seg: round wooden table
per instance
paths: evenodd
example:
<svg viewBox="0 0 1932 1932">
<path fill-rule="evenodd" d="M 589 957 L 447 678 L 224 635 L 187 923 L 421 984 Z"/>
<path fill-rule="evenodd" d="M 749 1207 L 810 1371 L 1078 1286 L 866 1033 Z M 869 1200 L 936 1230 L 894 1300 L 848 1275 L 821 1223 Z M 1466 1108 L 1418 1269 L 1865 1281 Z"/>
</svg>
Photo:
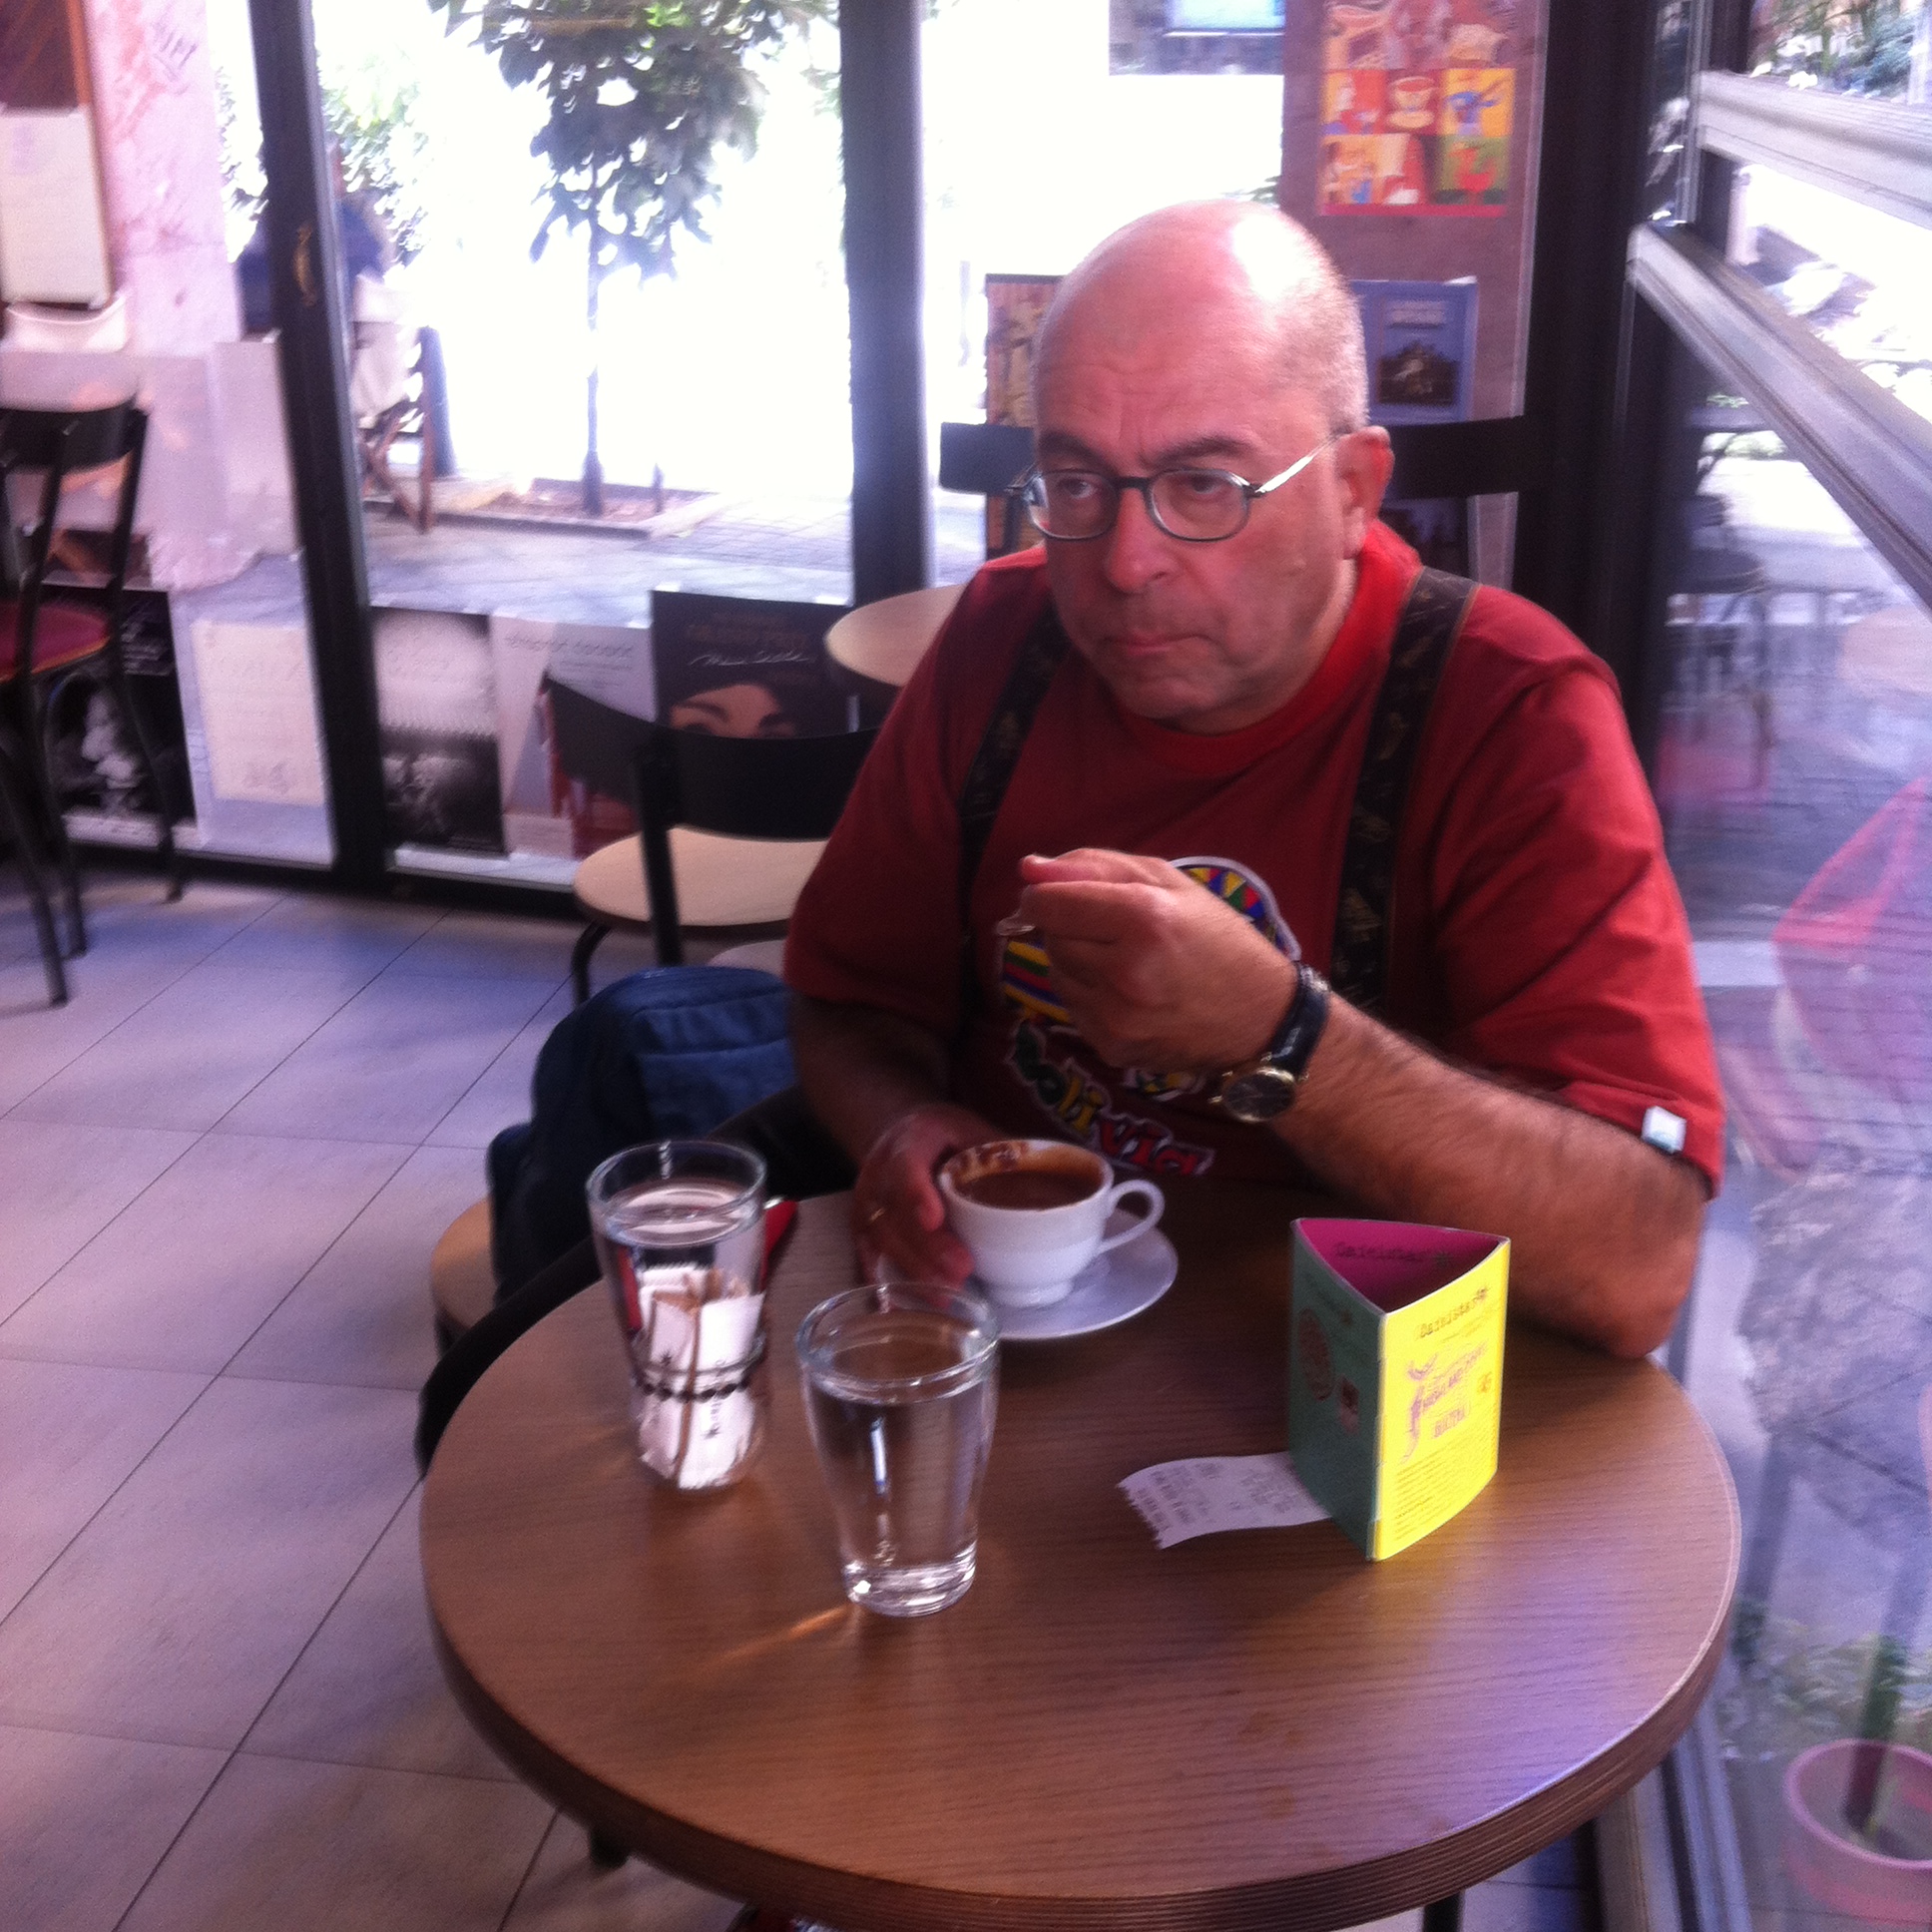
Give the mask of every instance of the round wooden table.
<svg viewBox="0 0 1932 1932">
<path fill-rule="evenodd" d="M 771 1293 L 772 1433 L 753 1475 L 712 1500 L 665 1493 L 640 1473 L 629 1437 L 621 1347 L 601 1289 L 577 1297 L 508 1351 L 455 1416 L 426 1481 L 421 1542 L 431 1611 L 447 1674 L 470 1714 L 520 1773 L 603 1835 L 716 1889 L 862 1932 L 928 1928 L 1322 1928 L 1351 1925 L 1454 1894 L 1572 1830 L 1656 1765 L 1695 1712 L 1716 1668 L 1738 1560 L 1735 1496 L 1713 1438 L 1675 1383 L 1649 1363 L 1619 1363 L 1521 1327 L 1510 1331 L 1500 1473 L 1465 1513 L 1397 1558 L 1371 1565 L 1330 1524 L 1207 1537 L 1161 1552 L 1116 1485 L 1133 1470 L 1177 1457 L 1267 1452 L 1284 1444 L 1289 1203 L 1276 1191 L 1173 1192 L 1167 1223 L 1185 1260 L 1176 1287 L 1149 1313 L 1106 1334 L 1006 1349 L 975 1586 L 957 1606 L 930 1619 L 890 1623 L 846 1606 L 796 1385 L 792 1335 L 807 1306 L 851 1279 L 845 1199 L 808 1204 Z"/>
<path fill-rule="evenodd" d="M 826 650 L 835 663 L 871 683 L 900 689 L 907 683 L 961 595 L 964 584 L 952 584 L 892 596 L 858 607 L 836 621 L 826 635 Z"/>
</svg>

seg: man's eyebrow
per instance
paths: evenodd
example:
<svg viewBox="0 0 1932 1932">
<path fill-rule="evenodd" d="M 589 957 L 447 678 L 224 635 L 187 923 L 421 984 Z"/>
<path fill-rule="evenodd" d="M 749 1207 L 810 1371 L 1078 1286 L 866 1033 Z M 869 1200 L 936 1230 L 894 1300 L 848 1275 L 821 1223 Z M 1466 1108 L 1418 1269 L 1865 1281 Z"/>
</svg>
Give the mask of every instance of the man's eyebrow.
<svg viewBox="0 0 1932 1932">
<path fill-rule="evenodd" d="M 1152 461 L 1151 469 L 1156 471 L 1210 459 L 1219 462 L 1242 462 L 1254 456 L 1254 445 L 1232 434 L 1213 433 L 1163 449 Z M 1039 437 L 1037 451 L 1040 456 L 1075 461 L 1105 472 L 1107 466 L 1098 453 L 1079 439 L 1062 432 L 1047 431 Z"/>
</svg>

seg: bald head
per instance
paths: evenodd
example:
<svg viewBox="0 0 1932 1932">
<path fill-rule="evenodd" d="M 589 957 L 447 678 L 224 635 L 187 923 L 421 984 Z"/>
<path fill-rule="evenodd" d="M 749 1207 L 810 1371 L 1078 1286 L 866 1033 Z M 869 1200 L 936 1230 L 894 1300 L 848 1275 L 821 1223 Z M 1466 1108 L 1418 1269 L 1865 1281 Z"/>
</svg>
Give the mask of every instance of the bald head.
<svg viewBox="0 0 1932 1932">
<path fill-rule="evenodd" d="M 1367 387 L 1362 329 L 1353 293 L 1329 256 L 1305 230 L 1271 208 L 1237 201 L 1179 205 L 1141 218 L 1105 240 L 1063 280 L 1035 344 L 1035 387 L 1051 375 L 1053 357 L 1080 325 L 1125 338 L 1153 330 L 1174 330 L 1223 343 L 1230 351 L 1248 347 L 1279 373 L 1281 385 L 1313 396 L 1333 433 L 1358 428 L 1366 421 Z"/>
</svg>

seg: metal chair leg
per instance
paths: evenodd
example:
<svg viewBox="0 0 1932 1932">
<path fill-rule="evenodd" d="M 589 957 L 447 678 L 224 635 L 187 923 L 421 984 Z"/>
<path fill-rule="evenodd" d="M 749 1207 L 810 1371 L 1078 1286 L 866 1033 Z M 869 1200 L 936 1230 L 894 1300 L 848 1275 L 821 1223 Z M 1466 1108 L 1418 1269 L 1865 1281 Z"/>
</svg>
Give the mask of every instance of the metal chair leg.
<svg viewBox="0 0 1932 1932">
<path fill-rule="evenodd" d="M 45 883 L 30 837 L 28 816 L 22 808 L 4 753 L 0 750 L 0 818 L 4 818 L 9 839 L 13 846 L 28 890 L 50 996 L 50 1004 L 59 1008 L 67 1003 L 69 995 L 62 959 L 62 950 Z"/>
<path fill-rule="evenodd" d="M 571 972 L 574 1006 L 582 1006 L 590 997 L 590 964 L 592 956 L 612 928 L 594 921 L 587 923 L 574 947 L 571 962 Z"/>
</svg>

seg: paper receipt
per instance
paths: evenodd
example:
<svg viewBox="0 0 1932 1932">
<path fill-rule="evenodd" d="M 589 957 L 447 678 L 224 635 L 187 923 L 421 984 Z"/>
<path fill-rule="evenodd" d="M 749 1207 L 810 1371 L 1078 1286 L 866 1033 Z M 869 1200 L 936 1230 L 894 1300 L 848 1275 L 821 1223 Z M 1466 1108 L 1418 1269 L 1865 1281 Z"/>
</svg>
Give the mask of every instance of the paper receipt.
<svg viewBox="0 0 1932 1932">
<path fill-rule="evenodd" d="M 1231 1530 L 1292 1526 L 1325 1519 L 1328 1512 L 1309 1495 L 1294 1473 L 1286 1452 L 1251 1456 L 1182 1460 L 1151 1466 L 1125 1479 L 1119 1486 L 1154 1532 L 1158 1547 L 1164 1549 L 1198 1536 Z"/>
</svg>

